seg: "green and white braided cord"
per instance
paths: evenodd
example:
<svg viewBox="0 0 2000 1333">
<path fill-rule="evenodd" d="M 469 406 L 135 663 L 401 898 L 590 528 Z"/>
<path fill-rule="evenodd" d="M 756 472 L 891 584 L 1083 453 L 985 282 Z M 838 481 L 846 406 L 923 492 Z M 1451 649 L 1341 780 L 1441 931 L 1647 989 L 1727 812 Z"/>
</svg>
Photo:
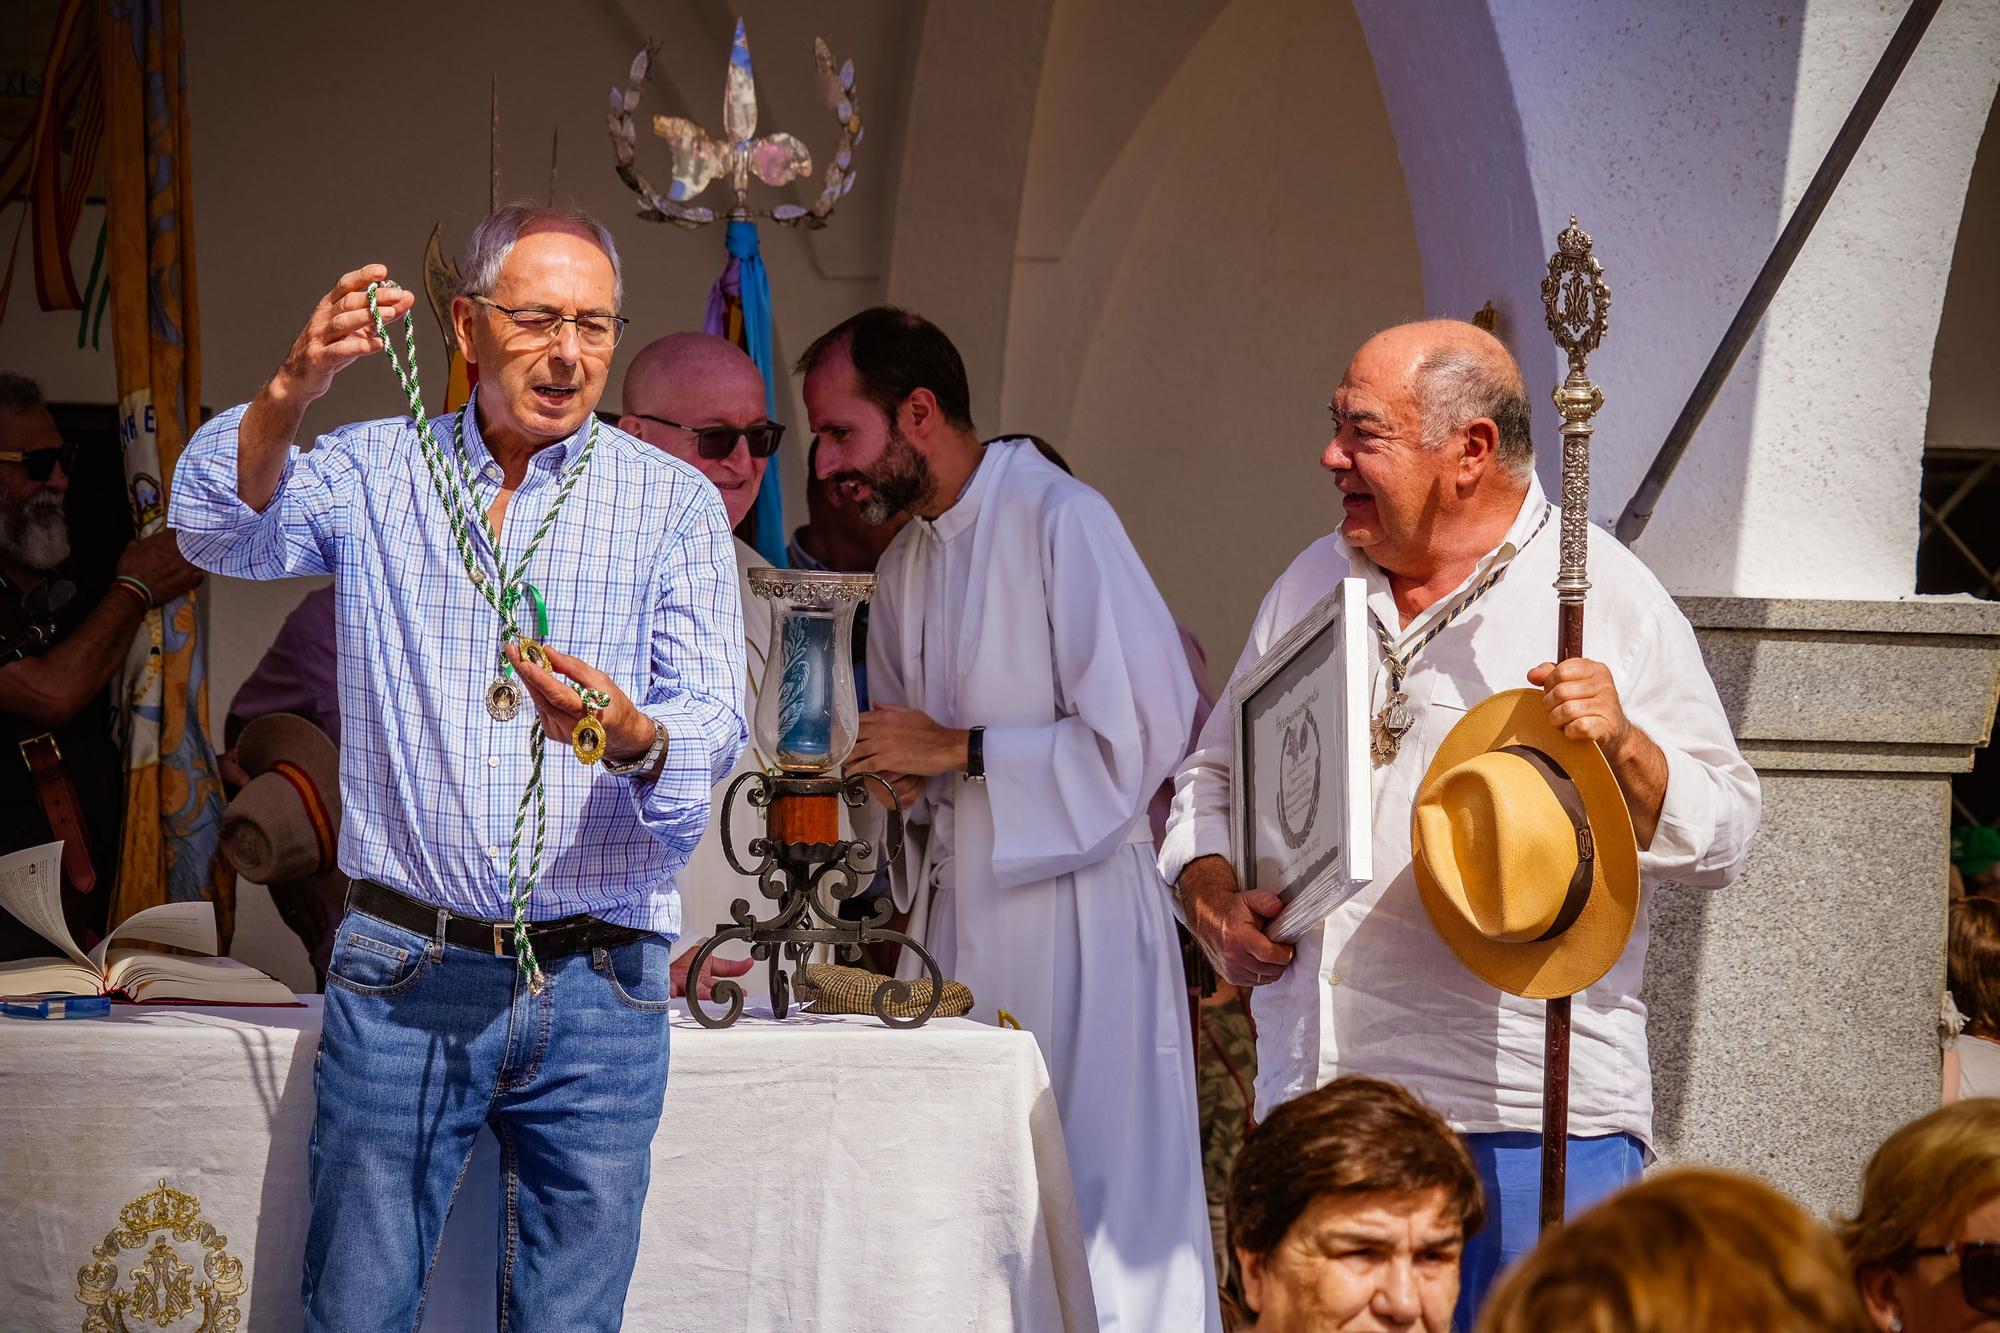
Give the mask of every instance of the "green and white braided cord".
<svg viewBox="0 0 2000 1333">
<path fill-rule="evenodd" d="M 595 419 L 579 459 L 566 477 L 510 576 L 503 576 L 498 587 L 491 587 L 471 545 L 469 512 L 477 514 L 493 551 L 496 570 L 500 569 L 501 544 L 486 512 L 478 506 L 472 484 L 469 456 L 464 446 L 462 413 L 454 421 L 454 459 L 448 460 L 435 438 L 423 406 L 417 372 L 415 320 L 406 316 L 405 352 L 399 357 L 379 307 L 378 282 L 367 286 L 368 307 L 391 368 L 408 399 L 422 452 L 434 491 L 446 511 L 453 538 L 471 583 L 499 616 L 506 640 L 522 638 L 513 610 L 529 564 L 588 465 L 599 433 Z M 543 762 L 545 735 L 538 716 L 529 729 L 531 771 L 519 801 L 510 844 L 508 884 L 517 966 L 526 974 L 531 993 L 540 994 L 548 985 L 527 932 L 526 905 L 539 876 L 546 838 L 546 807 Z M 521 844 L 530 807 L 536 816 L 530 863 L 525 882 L 520 873 Z"/>
<path fill-rule="evenodd" d="M 477 590 L 501 618 L 511 636 L 519 631 L 511 616 L 511 607 L 501 601 L 501 590 L 487 587 L 488 581 L 471 546 L 467 509 L 472 490 L 461 464 L 460 486 L 449 484 L 450 469 L 423 406 L 416 368 L 416 338 L 414 317 L 406 317 L 406 361 L 399 357 L 379 305 L 379 283 L 369 284 L 366 297 L 377 335 L 381 338 L 390 366 L 409 402 L 422 453 L 434 490 L 447 514 L 454 540 L 468 575 Z M 500 551 L 496 542 L 494 548 L 497 567 Z"/>
</svg>

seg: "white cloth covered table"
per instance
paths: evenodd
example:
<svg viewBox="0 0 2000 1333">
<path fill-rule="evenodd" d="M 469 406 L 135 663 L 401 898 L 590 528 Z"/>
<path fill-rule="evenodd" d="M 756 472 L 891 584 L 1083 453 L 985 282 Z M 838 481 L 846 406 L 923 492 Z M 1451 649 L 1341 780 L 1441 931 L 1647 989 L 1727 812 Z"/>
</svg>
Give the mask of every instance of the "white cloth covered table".
<svg viewBox="0 0 2000 1333">
<path fill-rule="evenodd" d="M 1089 1330 L 1097 1327 L 1067 1158 L 1045 1067 L 1029 1034 L 942 1018 L 917 1031 L 888 1031 L 872 1019 L 795 1014 L 781 1023 L 749 1013 L 732 1029 L 710 1032 L 676 1011 L 668 1092 L 625 1325 L 629 1330 Z M 166 1323 L 125 1315 L 133 1327 L 197 1328 L 203 1295 L 224 1304 L 235 1286 L 244 1330 L 297 1329 L 319 997 L 300 1009 L 117 1007 L 109 1020 L 0 1020 L 0 1196 L 10 1205 L 0 1241 L 0 1317 L 6 1328 L 77 1329 L 91 1311 L 78 1295 L 94 1255 L 135 1200 L 159 1229 L 112 1238 L 116 1293 L 186 1313 Z M 494 1329 L 497 1157 L 492 1135 L 483 1134 L 451 1215 L 426 1308 L 425 1330 Z"/>
</svg>

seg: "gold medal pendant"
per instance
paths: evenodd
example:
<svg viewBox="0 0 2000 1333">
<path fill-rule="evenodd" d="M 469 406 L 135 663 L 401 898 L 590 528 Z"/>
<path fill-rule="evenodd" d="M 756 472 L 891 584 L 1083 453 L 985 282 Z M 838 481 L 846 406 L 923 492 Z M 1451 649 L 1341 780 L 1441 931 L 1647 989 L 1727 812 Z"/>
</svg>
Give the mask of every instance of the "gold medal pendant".
<svg viewBox="0 0 2000 1333">
<path fill-rule="evenodd" d="M 552 670 L 546 651 L 540 643 L 532 639 L 521 637 L 517 643 L 518 650 L 523 660 L 545 671 Z"/>
<path fill-rule="evenodd" d="M 572 682 L 572 688 L 576 690 L 584 710 L 583 715 L 573 729 L 571 739 L 572 747 L 578 761 L 587 766 L 596 764 L 604 755 L 609 737 L 598 715 L 611 704 L 611 696 L 606 692 L 593 689 Z"/>
<path fill-rule="evenodd" d="M 585 765 L 595 765 L 603 756 L 607 741 L 607 734 L 602 724 L 593 713 L 586 712 L 573 729 L 571 741 L 576 758 Z"/>
</svg>

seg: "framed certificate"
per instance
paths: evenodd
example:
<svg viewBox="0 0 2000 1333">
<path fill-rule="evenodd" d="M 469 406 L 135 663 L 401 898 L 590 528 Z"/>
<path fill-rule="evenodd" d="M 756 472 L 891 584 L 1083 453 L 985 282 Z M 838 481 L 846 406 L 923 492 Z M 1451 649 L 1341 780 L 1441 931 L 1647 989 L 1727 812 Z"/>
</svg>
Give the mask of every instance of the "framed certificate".
<svg viewBox="0 0 2000 1333">
<path fill-rule="evenodd" d="M 1348 899 L 1371 879 L 1371 793 L 1366 720 L 1369 658 L 1365 622 L 1366 584 L 1352 577 L 1343 581 L 1267 651 L 1230 694 L 1234 726 L 1233 762 L 1232 857 L 1239 884 L 1276 893 L 1287 905 L 1269 927 L 1272 938 L 1291 941 Z"/>
</svg>

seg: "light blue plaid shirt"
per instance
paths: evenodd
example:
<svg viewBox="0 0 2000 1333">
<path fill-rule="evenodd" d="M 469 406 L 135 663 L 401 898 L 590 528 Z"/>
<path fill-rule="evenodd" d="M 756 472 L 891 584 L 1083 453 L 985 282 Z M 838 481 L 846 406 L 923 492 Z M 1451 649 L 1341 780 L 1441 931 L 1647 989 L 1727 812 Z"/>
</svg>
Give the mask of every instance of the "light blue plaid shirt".
<svg viewBox="0 0 2000 1333">
<path fill-rule="evenodd" d="M 470 584 L 408 418 L 358 423 L 323 437 L 309 454 L 293 450 L 275 499 L 259 514 L 236 496 L 238 406 L 214 418 L 191 441 L 174 474 L 169 519 L 189 560 L 212 573 L 259 579 L 334 574 L 342 718 L 340 869 L 469 916 L 508 919 L 507 860 L 517 805 L 529 771 L 530 704 L 510 723 L 492 721 L 483 700 L 496 671 L 499 618 Z M 740 700 L 745 661 L 734 548 L 721 498 L 697 471 L 609 426 L 602 426 L 590 464 L 525 575 L 546 597 L 550 645 L 602 669 L 669 733 L 664 765 L 655 781 L 616 777 L 574 761 L 566 736 L 547 739 L 544 764 L 549 838 L 527 916 L 539 920 L 580 913 L 677 937 L 681 923 L 676 879 L 708 822 L 711 786 L 730 771 L 746 739 Z M 589 427 L 532 457 L 500 532 L 508 568 L 519 558 L 583 445 Z M 462 417 L 479 508 L 493 504 L 501 476 L 467 408 Z M 450 451 L 452 418 L 434 423 L 438 443 Z M 490 577 L 493 555 L 482 531 L 474 539 Z M 521 843 L 524 874 L 534 833 L 532 811 Z"/>
</svg>

